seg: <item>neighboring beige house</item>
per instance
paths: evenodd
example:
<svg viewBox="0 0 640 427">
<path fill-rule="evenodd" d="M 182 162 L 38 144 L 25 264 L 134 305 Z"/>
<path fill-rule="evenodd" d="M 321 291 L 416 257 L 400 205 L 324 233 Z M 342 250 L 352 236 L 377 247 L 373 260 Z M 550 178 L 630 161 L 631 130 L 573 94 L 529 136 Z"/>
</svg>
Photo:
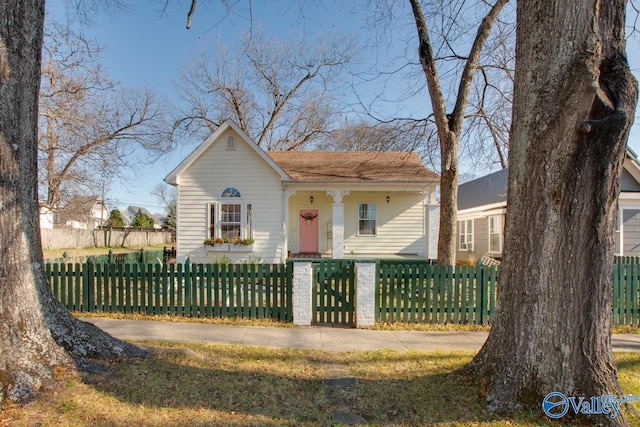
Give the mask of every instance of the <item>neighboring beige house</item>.
<svg viewBox="0 0 640 427">
<path fill-rule="evenodd" d="M 179 261 L 189 258 L 191 262 L 209 262 L 225 257 L 233 261 L 257 259 L 267 263 L 282 262 L 291 256 L 313 257 L 324 256 L 337 258 L 382 257 L 436 257 L 438 205 L 431 204 L 440 176 L 424 167 L 416 153 L 384 152 L 331 152 L 307 151 L 266 152 L 253 142 L 231 121 L 227 121 L 180 163 L 164 180 L 177 188 L 177 253 Z M 214 246 L 204 244 L 205 238 L 219 241 Z M 225 243 L 236 239 L 240 244 Z"/>
<path fill-rule="evenodd" d="M 104 224 L 109 218 L 109 211 L 107 207 L 99 196 L 74 196 L 59 212 L 58 224 L 62 227 L 81 229 L 87 229 L 92 230 Z"/>
<path fill-rule="evenodd" d="M 458 191 L 457 258 L 458 263 L 475 263 L 485 255 L 498 259 L 502 257 L 505 217 L 507 209 L 507 192 L 508 170 L 504 169 L 460 185 Z M 618 201 L 618 220 L 615 237 L 616 254 L 621 255 L 640 256 L 640 165 L 636 154 L 628 148 L 620 184 L 620 193 Z"/>
</svg>

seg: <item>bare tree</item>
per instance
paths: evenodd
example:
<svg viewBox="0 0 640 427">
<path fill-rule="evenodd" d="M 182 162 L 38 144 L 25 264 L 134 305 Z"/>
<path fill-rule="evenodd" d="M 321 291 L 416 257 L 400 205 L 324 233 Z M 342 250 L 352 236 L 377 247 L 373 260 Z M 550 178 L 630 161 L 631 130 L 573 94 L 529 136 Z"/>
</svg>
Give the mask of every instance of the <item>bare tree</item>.
<svg viewBox="0 0 640 427">
<path fill-rule="evenodd" d="M 176 215 L 177 211 L 177 195 L 176 188 L 162 182 L 155 186 L 151 193 L 161 204 L 165 210 L 164 224 L 175 229 L 177 219 Z"/>
<path fill-rule="evenodd" d="M 72 368 L 75 362 L 87 366 L 80 358 L 87 356 L 143 355 L 143 351 L 108 335 L 94 326 L 77 320 L 54 298 L 44 273 L 38 218 L 37 189 L 37 138 L 38 100 L 44 15 L 44 0 L 7 0 L 0 3 L 0 76 L 0 217 L 0 302 L 0 403 L 6 399 L 20 402 L 33 398 L 38 391 L 50 387 L 54 382 L 54 369 L 59 366 Z"/>
<path fill-rule="evenodd" d="M 433 148 L 436 144 L 424 144 L 423 141 L 435 138 L 435 128 L 425 126 L 425 122 L 402 120 L 385 122 L 360 120 L 352 121 L 345 119 L 342 125 L 333 131 L 317 144 L 316 149 L 335 151 L 417 151 L 423 160 L 430 162 L 434 155 L 428 148 Z"/>
<path fill-rule="evenodd" d="M 510 162 L 506 232 L 497 314 L 487 342 L 469 367 L 487 382 L 489 409 L 505 413 L 525 407 L 539 407 L 547 394 L 556 391 L 576 398 L 620 394 L 611 353 L 611 281 L 617 201 L 626 145 L 638 97 L 638 84 L 630 72 L 625 53 L 625 0 L 567 2 L 563 0 L 547 0 L 534 2 L 517 2 L 517 39 L 513 118 L 510 147 Z M 586 417 L 589 423 L 604 425 L 627 425 L 622 414 L 575 414 L 571 408 L 566 416 Z"/>
<path fill-rule="evenodd" d="M 230 50 L 218 42 L 214 55 L 209 51 L 203 51 L 194 57 L 183 70 L 181 79 L 177 84 L 178 91 L 187 106 L 178 115 L 174 129 L 183 136 L 202 138 L 213 132 L 225 120 L 231 118 L 258 144 L 269 150 L 296 149 L 312 143 L 331 130 L 336 111 L 327 90 L 335 86 L 337 76 L 352 59 L 354 44 L 349 38 L 318 38 L 312 46 L 300 39 L 284 43 L 273 37 L 268 37 L 255 28 L 241 39 L 241 45 Z"/>
<path fill-rule="evenodd" d="M 58 207 L 67 200 L 71 194 L 87 192 L 94 193 L 106 176 L 115 176 L 124 168 L 152 160 L 169 149 L 170 145 L 162 106 L 149 89 L 141 91 L 124 88 L 112 81 L 100 63 L 101 49 L 71 29 L 54 23 L 49 25 L 45 32 L 40 100 L 39 140 L 39 180 L 49 206 Z M 146 159 L 140 155 L 139 147 L 143 149 Z"/>
<path fill-rule="evenodd" d="M 500 12 L 508 0 L 498 0 L 491 5 L 476 31 L 469 53 L 464 59 L 453 110 L 448 113 L 432 44 L 429 33 L 428 25 L 419 0 L 409 0 L 415 20 L 419 43 L 419 57 L 423 72 L 426 79 L 440 148 L 441 176 L 440 225 L 438 247 L 438 264 L 443 265 L 451 265 L 455 263 L 456 244 L 457 192 L 459 177 L 458 163 L 459 145 L 474 75 L 477 70 L 482 49 Z M 444 4 L 438 5 L 444 9 Z"/>
<path fill-rule="evenodd" d="M 469 99 L 469 106 L 465 116 L 466 122 L 465 129 L 461 138 L 460 157 L 464 159 L 473 159 L 474 165 L 482 167 L 491 167 L 497 163 L 502 168 L 506 168 L 508 164 L 508 143 L 512 109 L 515 48 L 515 25 L 511 18 L 513 14 L 507 13 L 505 19 L 497 19 L 490 37 L 486 40 L 473 82 Z"/>
</svg>

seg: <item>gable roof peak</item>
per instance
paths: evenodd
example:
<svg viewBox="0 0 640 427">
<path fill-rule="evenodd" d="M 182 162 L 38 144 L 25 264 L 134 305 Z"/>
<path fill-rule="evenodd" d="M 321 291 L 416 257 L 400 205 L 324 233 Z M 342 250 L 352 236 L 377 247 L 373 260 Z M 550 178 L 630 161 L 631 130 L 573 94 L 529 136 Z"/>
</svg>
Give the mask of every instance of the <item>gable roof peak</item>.
<svg viewBox="0 0 640 427">
<path fill-rule="evenodd" d="M 167 175 L 164 180 L 167 184 L 174 185 L 179 185 L 178 179 L 179 175 L 183 172 L 211 146 L 217 142 L 220 138 L 228 129 L 232 129 L 240 138 L 248 146 L 252 149 L 271 167 L 280 175 L 282 179 L 287 180 L 291 178 L 267 155 L 265 151 L 261 148 L 234 122 L 229 118 L 223 123 L 184 159 L 180 162 L 178 166 Z"/>
</svg>

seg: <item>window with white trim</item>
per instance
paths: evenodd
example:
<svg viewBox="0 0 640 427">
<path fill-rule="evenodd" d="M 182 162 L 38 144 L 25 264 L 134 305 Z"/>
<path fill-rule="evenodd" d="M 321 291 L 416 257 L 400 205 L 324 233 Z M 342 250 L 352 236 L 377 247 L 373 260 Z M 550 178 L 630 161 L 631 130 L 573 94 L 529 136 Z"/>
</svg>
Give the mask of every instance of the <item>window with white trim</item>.
<svg viewBox="0 0 640 427">
<path fill-rule="evenodd" d="M 224 190 L 219 201 L 208 204 L 208 238 L 218 238 L 229 241 L 236 239 L 247 239 L 252 238 L 252 204 L 243 202 L 241 192 L 232 186 Z"/>
<path fill-rule="evenodd" d="M 358 206 L 358 235 L 365 236 L 376 236 L 376 204 L 372 203 L 360 203 Z"/>
<path fill-rule="evenodd" d="M 493 215 L 488 217 L 489 225 L 489 242 L 488 248 L 491 253 L 502 253 L 502 220 L 501 215 Z"/>
<path fill-rule="evenodd" d="M 459 251 L 473 251 L 473 219 L 458 221 L 459 239 Z"/>
<path fill-rule="evenodd" d="M 220 228 L 220 237 L 231 240 L 241 237 L 242 215 L 242 204 L 221 203 Z"/>
</svg>

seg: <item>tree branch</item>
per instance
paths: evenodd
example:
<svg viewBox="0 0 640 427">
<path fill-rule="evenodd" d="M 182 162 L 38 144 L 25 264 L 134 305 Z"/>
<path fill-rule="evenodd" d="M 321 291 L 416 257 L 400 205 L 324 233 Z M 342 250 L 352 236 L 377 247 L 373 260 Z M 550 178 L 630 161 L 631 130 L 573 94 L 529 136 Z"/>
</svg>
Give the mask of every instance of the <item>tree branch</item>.
<svg viewBox="0 0 640 427">
<path fill-rule="evenodd" d="M 191 0 L 191 3 L 189 11 L 187 17 L 186 29 L 190 29 L 192 24 L 192 19 L 195 11 L 197 0 Z"/>
<path fill-rule="evenodd" d="M 468 59 L 465 64 L 461 78 L 455 105 L 451 118 L 450 129 L 458 134 L 461 132 L 464 115 L 473 78 L 483 46 L 491 31 L 492 26 L 500 12 L 508 0 L 498 0 L 491 9 L 478 28 Z"/>
<path fill-rule="evenodd" d="M 434 55 L 428 32 L 426 21 L 418 0 L 409 0 L 412 8 L 418 34 L 419 44 L 419 56 L 423 71 L 427 80 L 430 97 L 436 123 L 439 133 L 449 130 L 449 119 L 447 118 L 445 102 L 441 89 Z M 441 140 L 446 139 L 441 137 Z"/>
</svg>

